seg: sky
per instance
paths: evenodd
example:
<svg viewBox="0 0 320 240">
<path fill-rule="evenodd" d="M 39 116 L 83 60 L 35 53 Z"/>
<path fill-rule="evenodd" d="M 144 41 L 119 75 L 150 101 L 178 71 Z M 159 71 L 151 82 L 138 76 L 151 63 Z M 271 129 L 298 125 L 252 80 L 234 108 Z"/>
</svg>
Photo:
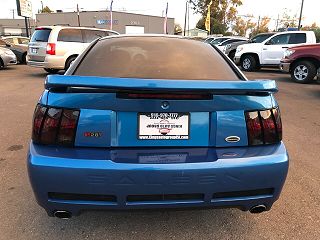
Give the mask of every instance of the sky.
<svg viewBox="0 0 320 240">
<path fill-rule="evenodd" d="M 162 16 L 167 2 L 169 3 L 169 7 L 168 16 L 175 18 L 175 21 L 183 26 L 184 22 L 185 4 L 186 0 L 114 0 L 113 9 L 117 11 L 126 11 L 136 13 Z M 238 8 L 239 15 L 253 15 L 257 21 L 258 17 L 268 16 L 273 19 L 270 24 L 270 28 L 275 28 L 277 15 L 281 16 L 285 9 L 293 15 L 296 14 L 299 16 L 301 0 L 243 0 L 243 6 Z M 42 0 L 44 6 L 48 6 L 52 10 L 75 11 L 78 3 L 81 10 L 102 10 L 109 7 L 111 0 Z M 315 22 L 320 25 L 319 9 L 320 3 L 318 0 L 305 0 L 304 9 L 304 17 L 302 23 L 304 25 L 310 25 Z M 0 18 L 12 18 L 12 9 L 16 9 L 16 0 L 0 0 Z M 190 27 L 193 28 L 196 24 L 200 17 L 200 16 L 192 13 L 192 10 L 190 13 Z M 41 7 L 41 0 L 32 0 L 33 12 L 36 13 Z M 318 6 L 314 6 L 316 2 Z"/>
</svg>

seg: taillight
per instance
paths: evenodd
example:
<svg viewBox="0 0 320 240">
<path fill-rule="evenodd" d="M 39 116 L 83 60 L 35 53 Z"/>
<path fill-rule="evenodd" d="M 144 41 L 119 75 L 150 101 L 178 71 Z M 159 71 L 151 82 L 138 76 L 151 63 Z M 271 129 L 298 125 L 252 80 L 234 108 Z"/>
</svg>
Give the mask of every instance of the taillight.
<svg viewBox="0 0 320 240">
<path fill-rule="evenodd" d="M 248 144 L 252 146 L 256 145 L 269 144 L 279 143 L 282 139 L 282 127 L 280 113 L 278 109 L 270 109 L 268 110 L 258 111 L 246 112 L 245 115 L 247 127 L 248 139 Z"/>
<path fill-rule="evenodd" d="M 50 55 L 55 55 L 56 53 L 56 44 L 54 43 L 48 43 L 47 46 L 46 53 Z"/>
<path fill-rule="evenodd" d="M 33 128 L 32 140 L 36 143 L 48 145 L 54 145 L 73 146 L 75 137 L 78 119 L 80 114 L 79 110 L 74 110 L 48 107 L 37 105 L 34 115 Z"/>
</svg>

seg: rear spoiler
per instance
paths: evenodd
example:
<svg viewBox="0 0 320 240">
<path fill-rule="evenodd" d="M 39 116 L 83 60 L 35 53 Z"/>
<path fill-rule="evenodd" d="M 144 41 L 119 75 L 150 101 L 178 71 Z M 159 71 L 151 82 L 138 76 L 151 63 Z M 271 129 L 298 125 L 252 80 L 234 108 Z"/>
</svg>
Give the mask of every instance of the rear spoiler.
<svg viewBox="0 0 320 240">
<path fill-rule="evenodd" d="M 152 91 L 163 92 L 161 91 L 170 92 L 201 92 L 227 94 L 267 93 L 274 93 L 278 91 L 278 89 L 275 81 L 271 80 L 265 80 L 245 81 L 241 80 L 235 81 L 187 80 L 176 80 L 174 81 L 170 80 L 148 79 L 124 78 L 97 77 L 89 76 L 59 75 L 49 75 L 45 82 L 45 88 L 52 91 L 66 89 L 70 89 L 74 88 L 79 90 L 83 89 L 84 90 L 105 90 L 109 92 L 113 91 L 117 92 L 126 91 Z"/>
</svg>

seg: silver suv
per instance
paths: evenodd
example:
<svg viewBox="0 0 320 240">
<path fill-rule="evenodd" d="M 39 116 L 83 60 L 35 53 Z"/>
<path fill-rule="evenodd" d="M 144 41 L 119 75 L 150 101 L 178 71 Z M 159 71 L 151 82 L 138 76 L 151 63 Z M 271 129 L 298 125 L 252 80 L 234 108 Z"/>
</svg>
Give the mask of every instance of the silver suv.
<svg viewBox="0 0 320 240">
<path fill-rule="evenodd" d="M 91 42 L 98 38 L 113 35 L 118 35 L 119 33 L 113 31 L 101 29 L 80 27 L 49 26 L 44 27 L 38 27 L 33 34 L 29 44 L 27 59 L 27 63 L 29 66 L 41 68 L 50 73 L 56 73 L 60 70 L 67 70 L 75 59 L 88 47 Z"/>
</svg>

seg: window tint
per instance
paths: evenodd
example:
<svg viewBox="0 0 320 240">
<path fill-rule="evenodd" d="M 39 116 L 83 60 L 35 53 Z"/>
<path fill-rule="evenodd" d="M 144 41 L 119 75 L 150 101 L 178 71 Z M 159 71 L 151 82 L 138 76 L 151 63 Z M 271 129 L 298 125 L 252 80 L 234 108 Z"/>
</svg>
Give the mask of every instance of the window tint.
<svg viewBox="0 0 320 240">
<path fill-rule="evenodd" d="M 86 76 L 99 76 L 125 78 L 167 79 L 200 80 L 239 80 L 239 78 L 231 67 L 219 53 L 209 45 L 204 43 L 193 40 L 175 38 L 157 37 L 121 37 L 101 40 L 95 45 L 81 62 L 74 74 Z"/>
<path fill-rule="evenodd" d="M 228 40 L 222 43 L 221 46 L 225 46 L 229 44 L 241 41 L 246 41 L 242 39 L 241 40 L 239 39 L 231 39 L 229 40 Z"/>
<path fill-rule="evenodd" d="M 296 33 L 294 34 L 290 34 L 290 39 L 289 44 L 295 44 L 306 43 L 306 34 L 304 33 Z"/>
<path fill-rule="evenodd" d="M 79 29 L 62 29 L 59 33 L 58 37 L 58 41 L 69 42 L 84 42 L 83 40 L 82 31 Z"/>
<path fill-rule="evenodd" d="M 97 39 L 98 38 L 104 37 L 105 36 L 104 32 L 96 30 L 82 30 L 84 34 L 85 38 L 85 42 L 89 43 Z"/>
<path fill-rule="evenodd" d="M 31 40 L 29 41 L 32 42 L 48 42 L 49 36 L 51 32 L 51 29 L 36 29 L 32 36 Z"/>
<path fill-rule="evenodd" d="M 14 43 L 13 38 L 6 38 L 5 40 L 9 43 L 13 44 Z"/>
<path fill-rule="evenodd" d="M 284 34 L 276 36 L 271 39 L 270 39 L 269 43 L 272 45 L 282 45 L 289 44 L 290 34 Z"/>
<path fill-rule="evenodd" d="M 29 43 L 29 39 L 22 38 L 18 38 L 18 43 L 21 44 L 28 44 Z"/>
<path fill-rule="evenodd" d="M 265 34 L 261 35 L 258 35 L 252 38 L 251 41 L 253 43 L 261 43 L 266 40 L 270 37 L 274 35 L 275 34 Z"/>
<path fill-rule="evenodd" d="M 6 42 L 0 39 L 0 46 L 6 46 Z"/>
<path fill-rule="evenodd" d="M 210 42 L 210 44 L 215 45 L 217 45 L 223 42 L 224 41 L 228 40 L 230 38 L 218 38 Z"/>
</svg>

